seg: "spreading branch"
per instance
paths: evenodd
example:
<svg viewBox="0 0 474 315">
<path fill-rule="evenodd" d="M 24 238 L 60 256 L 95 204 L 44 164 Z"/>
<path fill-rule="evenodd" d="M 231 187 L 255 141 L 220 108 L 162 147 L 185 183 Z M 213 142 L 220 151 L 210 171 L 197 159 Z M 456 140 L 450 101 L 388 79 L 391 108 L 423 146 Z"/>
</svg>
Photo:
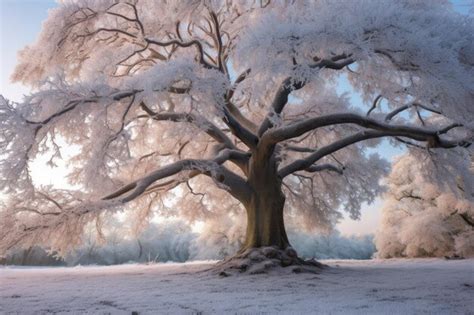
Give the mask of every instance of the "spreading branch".
<svg viewBox="0 0 474 315">
<path fill-rule="evenodd" d="M 228 107 L 224 107 L 224 121 L 228 126 L 234 135 L 242 141 L 246 145 L 251 149 L 255 149 L 259 141 L 258 137 L 250 130 L 243 125 L 231 112 Z"/>
<path fill-rule="evenodd" d="M 143 194 L 154 182 L 177 174 L 183 171 L 195 171 L 201 174 L 211 177 L 229 189 L 229 193 L 241 202 L 246 203 L 250 193 L 249 187 L 243 178 L 229 170 L 222 165 L 225 161 L 229 160 L 236 154 L 240 155 L 240 152 L 226 149 L 219 153 L 217 157 L 211 160 L 184 159 L 158 169 L 137 180 L 130 183 L 124 186 L 112 193 L 102 198 L 102 200 L 118 200 L 123 203 L 130 202 Z"/>
<path fill-rule="evenodd" d="M 385 121 L 389 121 L 393 119 L 393 117 L 394 117 L 400 113 L 412 107 L 419 107 L 431 112 L 441 115 L 443 113 L 439 111 L 428 106 L 418 103 L 414 102 L 414 103 L 404 105 L 397 108 L 391 112 L 386 115 L 385 120 Z"/>
<path fill-rule="evenodd" d="M 281 84 L 278 88 L 274 98 L 271 104 L 269 112 L 261 124 L 258 131 L 258 135 L 262 136 L 268 129 L 272 127 L 271 119 L 273 115 L 278 115 L 281 113 L 288 102 L 288 98 L 291 92 L 298 90 L 304 87 L 306 83 L 303 81 L 295 80 L 288 76 Z M 328 59 L 313 58 L 318 62 L 310 66 L 311 68 L 340 70 L 356 61 L 346 54 L 341 54 Z"/>
<path fill-rule="evenodd" d="M 204 117 L 196 114 L 187 113 L 165 112 L 161 112 L 159 113 L 155 112 L 143 102 L 141 102 L 140 105 L 143 110 L 149 115 L 149 117 L 155 120 L 160 121 L 187 122 L 195 125 L 202 130 L 203 130 L 216 141 L 225 145 L 225 147 L 231 149 L 235 149 L 235 146 L 231 140 L 226 136 L 224 132 L 211 122 Z"/>
<path fill-rule="evenodd" d="M 318 165 L 312 165 L 304 170 L 307 172 L 312 172 L 331 171 L 339 174 L 342 175 L 344 170 L 344 167 L 341 168 L 331 164 L 322 164 Z"/>
<path fill-rule="evenodd" d="M 300 136 L 307 132 L 323 127 L 344 124 L 355 124 L 367 128 L 396 134 L 396 136 L 405 136 L 416 140 L 425 141 L 426 139 L 436 137 L 441 134 L 446 133 L 445 128 L 440 130 L 436 129 L 421 128 L 412 126 L 400 125 L 393 125 L 386 123 L 384 123 L 374 119 L 351 113 L 342 113 L 338 114 L 334 114 L 305 119 L 279 128 L 276 128 L 268 132 L 263 138 L 271 143 L 275 144 L 279 142 Z M 455 127 L 450 125 L 449 130 Z"/>
<path fill-rule="evenodd" d="M 227 73 L 227 68 L 226 70 L 225 63 L 223 53 L 224 49 L 221 34 L 220 26 L 217 15 L 213 12 L 210 12 L 211 18 L 214 26 L 215 34 L 215 39 L 217 47 L 217 57 L 218 69 L 222 72 Z"/>
<path fill-rule="evenodd" d="M 149 38 L 145 38 L 145 41 L 149 44 L 158 45 L 156 46 L 165 47 L 176 45 L 183 48 L 194 46 L 197 48 L 198 52 L 198 57 L 199 63 L 203 65 L 205 68 L 212 69 L 216 69 L 216 67 L 205 60 L 205 54 L 204 49 L 200 41 L 198 40 L 193 40 L 186 42 L 179 40 L 160 41 L 151 39 Z"/>
<path fill-rule="evenodd" d="M 384 137 L 404 137 L 413 139 L 419 141 L 428 141 L 433 147 L 446 148 L 453 148 L 459 146 L 469 146 L 471 142 L 463 141 L 455 141 L 445 140 L 438 137 L 442 133 L 441 131 L 447 128 L 434 131 L 411 127 L 407 127 L 403 126 L 403 128 L 388 128 L 384 130 L 365 130 L 339 140 L 332 143 L 319 149 L 305 158 L 296 160 L 278 171 L 279 176 L 283 178 L 297 171 L 305 170 L 324 157 L 353 144 L 366 140 Z"/>
</svg>

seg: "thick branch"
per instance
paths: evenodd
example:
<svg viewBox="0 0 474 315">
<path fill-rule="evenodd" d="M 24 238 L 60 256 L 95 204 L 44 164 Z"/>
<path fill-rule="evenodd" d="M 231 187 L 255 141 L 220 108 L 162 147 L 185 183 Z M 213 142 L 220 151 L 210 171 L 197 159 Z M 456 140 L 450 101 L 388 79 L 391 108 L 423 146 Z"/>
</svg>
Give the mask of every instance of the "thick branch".
<svg viewBox="0 0 474 315">
<path fill-rule="evenodd" d="M 255 149 L 258 143 L 258 138 L 252 131 L 247 128 L 242 124 L 240 122 L 231 112 L 226 106 L 223 111 L 224 111 L 224 121 L 230 128 L 232 133 L 251 149 Z"/>
<path fill-rule="evenodd" d="M 406 136 L 418 140 L 424 141 L 426 138 L 435 137 L 440 134 L 445 133 L 444 129 L 440 130 L 414 127 L 403 125 L 391 125 L 371 118 L 349 113 L 342 113 L 338 114 L 334 114 L 312 118 L 305 119 L 301 121 L 269 131 L 264 137 L 268 139 L 269 142 L 276 143 L 303 135 L 305 133 L 315 129 L 331 125 L 346 124 L 355 124 L 363 127 L 387 132 L 396 133 L 396 136 Z"/>
<path fill-rule="evenodd" d="M 143 110 L 153 119 L 159 121 L 187 122 L 195 125 L 199 128 L 203 130 L 210 136 L 218 142 L 224 144 L 227 148 L 231 149 L 235 149 L 235 147 L 231 140 L 215 125 L 204 117 L 196 115 L 197 114 L 168 112 L 160 113 L 155 112 L 148 107 L 145 103 L 141 102 L 140 105 Z"/>
<path fill-rule="evenodd" d="M 344 168 L 341 168 L 331 164 L 322 164 L 318 165 L 312 165 L 304 170 L 308 172 L 313 172 L 330 171 L 335 172 L 341 175 L 343 174 Z"/>
<path fill-rule="evenodd" d="M 293 145 L 286 144 L 282 147 L 285 149 L 291 151 L 298 152 L 309 153 L 313 153 L 317 149 L 305 147 Z"/>
<path fill-rule="evenodd" d="M 297 171 L 305 170 L 322 158 L 341 149 L 358 142 L 370 139 L 385 137 L 405 137 L 420 141 L 428 141 L 433 147 L 446 148 L 452 148 L 458 146 L 467 146 L 471 144 L 465 141 L 451 141 L 442 139 L 436 136 L 440 131 L 429 132 L 416 128 L 403 127 L 405 128 L 381 130 L 366 130 L 344 138 L 317 150 L 317 151 L 305 158 L 297 160 L 282 168 L 279 172 L 279 176 L 284 177 Z"/>
<path fill-rule="evenodd" d="M 322 59 L 320 60 L 316 63 L 310 66 L 312 68 L 321 68 L 319 69 L 325 68 L 335 70 L 340 70 L 349 65 L 355 62 L 355 60 L 348 55 L 344 54 L 342 54 L 333 57 L 329 59 Z"/>
<path fill-rule="evenodd" d="M 257 126 L 250 120 L 243 115 L 237 106 L 235 106 L 232 102 L 228 101 L 226 103 L 226 108 L 241 125 L 253 133 L 257 130 Z"/>
<path fill-rule="evenodd" d="M 395 57 L 387 50 L 380 49 L 376 49 L 373 51 L 377 54 L 378 54 L 382 55 L 388 58 L 395 67 L 402 71 L 415 71 L 419 69 L 419 66 L 410 62 L 404 63 L 400 61 L 397 61 Z"/>
<path fill-rule="evenodd" d="M 302 88 L 305 86 L 305 82 L 301 81 L 297 81 L 290 77 L 287 77 L 282 83 L 278 89 L 272 102 L 270 109 L 270 111 L 260 126 L 258 131 L 258 135 L 261 136 L 267 130 L 272 127 L 271 120 L 271 116 L 276 114 L 277 115 L 281 113 L 288 102 L 288 98 L 290 93 L 294 91 Z M 345 54 L 341 54 L 333 57 L 329 59 L 318 59 L 317 63 L 311 65 L 311 68 L 326 68 L 336 70 L 340 70 L 356 61 Z"/>
<path fill-rule="evenodd" d="M 287 77 L 282 83 L 278 89 L 272 102 L 270 109 L 270 111 L 260 126 L 258 133 L 259 137 L 268 129 L 272 127 L 271 120 L 271 116 L 280 114 L 287 103 L 289 95 L 292 91 L 300 89 L 304 86 L 304 82 L 300 81 L 294 82 L 291 77 Z"/>
<path fill-rule="evenodd" d="M 212 160 L 207 160 L 185 159 L 168 165 L 152 172 L 140 179 L 126 185 L 114 192 L 102 198 L 102 200 L 108 200 L 117 199 L 123 203 L 131 201 L 142 195 L 150 185 L 157 181 L 174 175 L 183 171 L 194 171 L 211 177 L 229 188 L 229 192 L 237 199 L 244 203 L 248 201 L 249 191 L 250 188 L 244 179 L 222 166 L 223 163 L 231 158 L 236 152 L 232 150 L 224 149 L 217 157 Z"/>
</svg>

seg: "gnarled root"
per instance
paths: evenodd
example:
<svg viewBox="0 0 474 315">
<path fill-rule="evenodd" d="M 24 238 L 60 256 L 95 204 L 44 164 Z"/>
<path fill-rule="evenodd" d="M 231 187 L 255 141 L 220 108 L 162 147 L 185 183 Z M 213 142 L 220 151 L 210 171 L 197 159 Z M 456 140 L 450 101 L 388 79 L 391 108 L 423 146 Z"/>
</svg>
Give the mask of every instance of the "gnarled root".
<svg viewBox="0 0 474 315">
<path fill-rule="evenodd" d="M 296 252 L 293 248 L 289 247 L 284 250 L 279 249 L 276 247 L 263 247 L 259 248 L 251 248 L 244 251 L 217 264 L 212 270 L 223 277 L 244 273 L 253 274 L 258 274 L 278 272 L 293 273 L 319 273 L 326 265 L 320 263 L 313 259 L 309 260 L 305 260 L 298 257 Z"/>
</svg>

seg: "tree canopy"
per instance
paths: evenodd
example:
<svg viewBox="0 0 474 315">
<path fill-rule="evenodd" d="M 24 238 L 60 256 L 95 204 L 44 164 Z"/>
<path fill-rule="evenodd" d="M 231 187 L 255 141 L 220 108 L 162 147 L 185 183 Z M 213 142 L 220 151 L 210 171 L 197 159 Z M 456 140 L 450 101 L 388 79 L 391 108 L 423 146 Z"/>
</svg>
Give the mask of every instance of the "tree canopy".
<svg viewBox="0 0 474 315">
<path fill-rule="evenodd" d="M 184 217 L 191 221 L 238 215 L 245 207 L 250 231 L 257 230 L 247 245 L 288 245 L 281 215 L 260 216 L 264 208 L 285 208 L 285 219 L 306 229 L 329 229 L 346 211 L 353 219 L 359 216 L 362 203 L 372 201 L 383 189 L 379 179 L 389 171 L 389 164 L 372 150 L 384 138 L 418 152 L 418 163 L 447 156 L 446 148 L 465 156 L 470 154 L 474 123 L 474 19 L 455 13 L 448 1 L 246 1 L 64 0 L 51 11 L 36 42 L 21 51 L 13 80 L 30 85 L 35 91 L 18 104 L 0 97 L 0 187 L 9 197 L 1 211 L 0 252 L 19 245 L 46 244 L 57 250 L 66 251 L 79 243 L 86 225 L 95 224 L 99 230 L 104 217 L 125 209 L 136 216 L 138 229 L 154 214 Z M 39 156 L 47 156 L 51 165 L 57 162 L 71 145 L 78 150 L 68 162 L 68 177 L 73 188 L 39 187 L 30 176 L 30 163 Z M 354 104 L 349 93 L 339 93 L 338 88 L 344 83 L 363 98 L 364 104 Z M 280 231 L 281 236 L 259 232 L 261 218 Z"/>
</svg>

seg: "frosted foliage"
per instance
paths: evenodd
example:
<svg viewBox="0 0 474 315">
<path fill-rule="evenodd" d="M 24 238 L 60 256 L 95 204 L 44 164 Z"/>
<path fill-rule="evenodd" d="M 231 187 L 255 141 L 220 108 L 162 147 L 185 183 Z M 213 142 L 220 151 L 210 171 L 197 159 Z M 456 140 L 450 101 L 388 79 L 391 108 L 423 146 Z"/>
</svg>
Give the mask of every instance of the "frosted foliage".
<svg viewBox="0 0 474 315">
<path fill-rule="evenodd" d="M 102 229 L 102 218 L 97 213 L 104 210 L 114 214 L 118 209 L 117 201 L 84 201 L 83 195 L 73 191 L 55 190 L 50 187 L 44 187 L 40 190 L 37 190 L 32 198 L 25 199 L 19 198 L 11 198 L 9 204 L 0 214 L 0 219 L 3 225 L 0 235 L 4 244 L 15 244 L 19 242 L 26 248 L 36 245 L 48 247 L 62 255 L 66 254 L 69 249 L 81 244 L 83 231 L 94 221 L 96 230 L 100 233 Z"/>
<path fill-rule="evenodd" d="M 395 163 L 391 173 L 387 180 L 388 188 L 385 201 L 382 207 L 382 224 L 376 234 L 375 240 L 379 257 L 424 257 L 433 256 L 438 257 L 456 255 L 464 257 L 474 256 L 474 240 L 473 235 L 474 219 L 474 191 L 472 183 L 473 177 L 472 163 L 458 161 L 457 168 L 451 170 L 452 182 L 447 175 L 443 177 L 443 182 L 437 182 L 433 178 L 428 177 L 427 173 L 433 174 L 440 171 L 433 164 L 423 165 L 415 164 L 416 159 L 411 153 L 399 158 Z"/>
<path fill-rule="evenodd" d="M 230 256 L 239 250 L 244 241 L 245 231 L 245 227 L 243 217 L 242 215 L 238 216 L 221 215 L 221 216 L 206 221 L 202 228 L 202 233 L 200 233 L 191 248 L 191 254 L 193 258 L 198 260 L 215 259 L 221 259 Z"/>
<path fill-rule="evenodd" d="M 454 13 L 448 1 L 244 1 L 64 0 L 51 10 L 36 41 L 19 52 L 17 66 L 11 79 L 31 86 L 33 92 L 18 104 L 0 97 L 0 188 L 7 198 L 0 211 L 0 254 L 10 249 L 40 243 L 64 254 L 78 244 L 88 225 L 100 230 L 110 215 L 118 211 L 125 211 L 133 224 L 129 227 L 138 235 L 155 215 L 179 217 L 188 222 L 206 221 L 211 231 L 219 226 L 219 220 L 235 222 L 235 230 L 245 230 L 245 223 L 232 218 L 247 211 L 271 211 L 250 208 L 267 202 L 255 202 L 265 197 L 260 179 L 275 185 L 273 193 L 285 193 L 284 209 L 286 221 L 304 230 L 330 230 L 346 211 L 352 218 L 359 218 L 361 204 L 371 201 L 384 190 L 379 180 L 390 170 L 387 161 L 366 148 L 375 148 L 382 137 L 391 137 L 397 144 L 420 149 L 412 155 L 423 165 L 435 158 L 448 174 L 452 162 L 445 149 L 457 148 L 466 155 L 473 138 L 474 63 L 472 59 L 474 26 L 472 17 Z M 66 163 L 70 187 L 39 187 L 31 175 L 32 163 L 45 159 L 50 166 Z M 353 104 L 350 95 L 336 93 L 342 77 L 364 98 L 364 104 Z M 465 248 L 469 243 L 453 240 L 455 248 Z M 440 205 L 453 202 L 437 196 Z M 239 244 L 232 238 L 232 250 Z"/>
<path fill-rule="evenodd" d="M 291 75 L 296 80 L 311 80 L 328 75 L 325 70 L 314 69 L 312 57 L 351 52 L 357 61 L 357 71 L 349 75 L 352 83 L 369 99 L 380 92 L 391 101 L 390 105 L 398 105 L 400 101 L 406 101 L 403 91 L 407 92 L 418 101 L 432 103 L 451 118 L 464 119 L 464 123 L 472 123 L 467 118 L 473 116 L 472 99 L 473 88 L 472 47 L 473 37 L 472 33 L 473 23 L 472 17 L 458 15 L 454 18 L 448 1 L 432 1 L 425 3 L 418 1 L 323 1 L 297 3 L 283 11 L 277 3 L 271 10 L 257 10 L 251 19 L 246 19 L 245 23 L 255 27 L 244 27 L 242 39 L 235 48 L 237 52 L 235 63 L 240 66 L 260 70 L 254 72 L 259 84 L 256 88 L 261 89 L 268 85 L 275 72 L 282 75 Z M 388 71 L 386 67 L 409 70 L 405 72 Z M 251 50 L 253 58 L 247 58 L 244 52 Z M 446 75 L 453 79 L 445 83 Z"/>
<path fill-rule="evenodd" d="M 161 224 L 151 224 L 135 237 L 132 237 L 129 232 L 130 228 L 126 223 L 118 220 L 114 220 L 108 224 L 109 227 L 102 240 L 97 237 L 93 230 L 90 230 L 82 244 L 73 252 L 64 258 L 65 262 L 69 265 L 80 265 L 93 264 L 110 265 L 126 263 L 131 261 L 140 262 L 162 262 L 173 261 L 182 262 L 187 261 L 190 257 L 190 252 L 189 248 L 195 237 L 195 234 L 191 232 L 190 226 L 180 221 L 171 220 Z"/>
<path fill-rule="evenodd" d="M 57 257 L 57 253 L 52 252 L 38 246 L 32 247 L 26 250 L 19 249 L 12 251 L 4 258 L 0 260 L 0 264 L 15 265 L 60 265 L 65 264 L 69 266 L 84 265 L 114 265 L 134 262 L 147 263 L 167 262 L 171 261 L 180 262 L 195 260 L 216 260 L 228 257 L 239 249 L 244 239 L 244 229 L 237 223 L 242 223 L 239 217 L 232 216 L 210 220 L 202 226 L 202 232 L 193 232 L 191 226 L 181 220 L 171 219 L 165 220 L 159 223 L 154 222 L 146 225 L 138 235 L 131 234 L 130 224 L 125 221 L 114 218 L 108 220 L 106 229 L 99 236 L 93 227 L 87 227 L 81 243 L 76 249 L 63 257 Z M 370 259 L 375 250 L 373 236 L 355 237 L 345 237 L 336 233 L 327 235 L 302 233 L 293 225 L 289 230 L 292 244 L 302 257 L 324 259 Z"/>
</svg>

